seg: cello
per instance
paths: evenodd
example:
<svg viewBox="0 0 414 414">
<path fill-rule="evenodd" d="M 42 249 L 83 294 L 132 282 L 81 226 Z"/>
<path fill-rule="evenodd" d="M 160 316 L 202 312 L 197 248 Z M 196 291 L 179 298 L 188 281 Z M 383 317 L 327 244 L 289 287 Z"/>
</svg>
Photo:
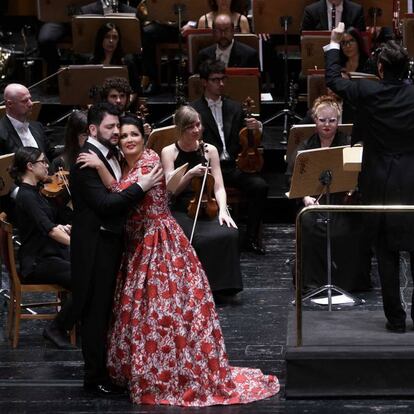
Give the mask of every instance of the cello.
<svg viewBox="0 0 414 414">
<path fill-rule="evenodd" d="M 241 171 L 247 173 L 256 173 L 262 170 L 264 161 L 262 154 L 259 150 L 261 143 L 261 132 L 258 130 L 253 130 L 245 127 L 240 131 L 239 135 L 241 150 L 236 160 L 236 164 Z M 252 109 L 254 106 L 254 101 L 249 96 L 243 104 L 246 118 L 252 118 Z"/>
</svg>

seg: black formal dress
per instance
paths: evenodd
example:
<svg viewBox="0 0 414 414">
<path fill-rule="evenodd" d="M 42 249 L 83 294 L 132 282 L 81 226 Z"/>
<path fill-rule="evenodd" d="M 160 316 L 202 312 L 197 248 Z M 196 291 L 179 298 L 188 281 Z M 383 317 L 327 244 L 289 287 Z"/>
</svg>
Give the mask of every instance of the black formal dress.
<svg viewBox="0 0 414 414">
<path fill-rule="evenodd" d="M 356 213 L 349 214 L 343 213 L 331 213 L 331 227 L 332 283 L 347 291 L 361 291 L 370 289 L 371 248 L 366 232 L 362 216 Z M 302 228 L 303 243 L 302 248 L 302 277 L 304 289 L 316 288 L 327 284 L 326 228 L 326 214 L 320 213 L 316 214 L 308 214 L 303 217 Z M 298 151 L 321 148 L 319 135 L 315 134 L 298 147 Z M 338 131 L 330 147 L 349 145 L 351 138 Z M 336 193 L 331 195 L 330 203 L 339 205 L 352 202 L 347 200 L 346 193 Z M 294 158 L 286 171 L 289 176 L 293 174 Z M 319 204 L 326 204 L 326 197 L 324 196 L 319 200 Z"/>
<path fill-rule="evenodd" d="M 238 230 L 226 225 L 220 226 L 218 218 L 210 219 L 199 218 L 197 224 L 192 243 L 194 248 L 207 275 L 210 285 L 212 291 L 232 294 L 242 290 L 243 287 L 240 266 Z M 172 205 L 173 215 L 184 231 L 186 236 L 190 238 L 193 224 L 193 220 L 187 214 L 187 207 L 194 194 L 190 186 L 176 197 Z M 188 162 L 188 169 L 192 168 L 205 160 L 198 151 L 194 151 L 188 152 L 184 151 L 176 144 L 179 153 L 174 163 L 174 169 Z"/>
<path fill-rule="evenodd" d="M 239 132 L 244 126 L 244 116 L 242 108 L 238 102 L 228 99 L 223 99 L 222 109 L 223 121 L 223 129 L 227 151 L 231 159 L 225 161 L 221 161 L 221 168 L 225 185 L 237 188 L 246 195 L 247 201 L 247 228 L 246 235 L 248 239 L 255 241 L 257 237 L 263 216 L 268 190 L 268 185 L 264 179 L 258 174 L 251 174 L 240 171 L 237 167 L 235 161 L 240 150 L 239 136 Z M 220 155 L 223 153 L 223 144 L 221 140 L 217 125 L 205 98 L 201 98 L 191 103 L 191 104 L 200 114 L 203 126 L 203 137 L 204 141 L 213 145 L 217 148 Z"/>
<path fill-rule="evenodd" d="M 79 163 L 71 168 L 70 185 L 74 210 L 71 238 L 71 256 L 74 306 L 81 319 L 82 348 L 85 364 L 85 384 L 97 384 L 107 381 L 106 358 L 106 352 L 107 332 L 114 292 L 116 274 L 119 269 L 121 256 L 123 248 L 123 232 L 127 213 L 145 194 L 139 185 L 134 184 L 120 193 L 110 193 L 104 185 L 95 169 L 87 168 L 80 169 Z M 104 163 L 109 171 L 114 175 L 112 169 L 103 154 L 92 144 L 87 141 L 82 149 L 83 152 L 94 151 Z"/>
<path fill-rule="evenodd" d="M 309 31 L 320 30 L 329 30 L 327 7 L 326 0 L 320 0 L 305 7 L 301 30 Z M 347 0 L 343 0 L 342 22 L 345 24 L 345 28 L 354 27 L 362 32 L 366 30 L 365 20 L 362 6 L 354 2 Z"/>
<path fill-rule="evenodd" d="M 228 67 L 238 67 L 259 68 L 259 60 L 258 55 L 256 50 L 249 46 L 235 40 L 229 58 Z M 217 44 L 212 45 L 200 50 L 198 56 L 198 68 L 200 64 L 207 60 L 216 60 L 216 52 Z"/>
<path fill-rule="evenodd" d="M 344 99 L 348 100 L 356 105 L 357 112 L 352 138 L 353 142 L 363 141 L 364 149 L 359 184 L 363 203 L 373 204 L 414 205 L 414 85 L 408 85 L 402 80 L 387 79 L 376 82 L 366 80 L 352 81 L 341 78 L 339 60 L 339 50 L 331 49 L 325 53 L 327 86 Z M 373 226 L 382 291 L 385 315 L 392 324 L 401 325 L 405 320 L 406 315 L 400 301 L 399 270 L 399 250 L 414 251 L 414 216 L 410 214 L 397 214 L 383 215 L 377 214 L 373 220 Z M 414 317 L 414 308 L 410 316 Z"/>
<path fill-rule="evenodd" d="M 27 283 L 40 284 L 56 283 L 69 290 L 72 290 L 71 277 L 71 267 L 68 247 L 52 239 L 48 234 L 59 223 L 59 215 L 57 209 L 44 197 L 39 193 L 39 188 L 22 182 L 16 197 L 16 216 L 21 244 L 18 255 L 20 266 L 20 274 Z M 55 320 L 58 327 L 63 330 L 70 330 L 73 326 L 75 319 L 71 298 L 68 298 Z"/>
</svg>

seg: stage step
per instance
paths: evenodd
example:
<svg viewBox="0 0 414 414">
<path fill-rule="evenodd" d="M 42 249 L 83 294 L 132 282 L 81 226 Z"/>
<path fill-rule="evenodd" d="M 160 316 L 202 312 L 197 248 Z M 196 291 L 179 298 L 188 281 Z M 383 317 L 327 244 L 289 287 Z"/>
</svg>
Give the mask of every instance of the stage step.
<svg viewBox="0 0 414 414">
<path fill-rule="evenodd" d="M 414 395 L 414 332 L 410 321 L 406 334 L 391 333 L 385 329 L 385 318 L 382 310 L 358 310 L 351 309 L 330 312 L 326 311 L 303 311 L 303 346 L 296 348 L 296 316 L 294 311 L 290 311 L 288 319 L 287 346 L 285 355 L 287 372 L 286 387 L 286 398 L 355 397 L 379 397 L 398 396 L 405 397 Z"/>
</svg>

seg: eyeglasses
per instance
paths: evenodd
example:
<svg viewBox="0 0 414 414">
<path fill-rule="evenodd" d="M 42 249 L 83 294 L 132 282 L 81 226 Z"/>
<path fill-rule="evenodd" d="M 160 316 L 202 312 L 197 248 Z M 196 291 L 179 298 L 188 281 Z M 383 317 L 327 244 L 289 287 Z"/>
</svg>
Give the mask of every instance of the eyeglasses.
<svg viewBox="0 0 414 414">
<path fill-rule="evenodd" d="M 324 124 L 328 123 L 330 124 L 334 124 L 338 122 L 337 118 L 318 118 L 318 122 Z"/>
<path fill-rule="evenodd" d="M 346 41 L 345 40 L 341 41 L 340 44 L 343 47 L 350 46 L 356 42 L 356 40 L 355 39 L 351 39 Z"/>
<path fill-rule="evenodd" d="M 213 77 L 207 79 L 210 81 L 216 83 L 225 82 L 227 80 L 227 76 L 223 76 L 219 77 Z"/>
<path fill-rule="evenodd" d="M 47 165 L 45 166 L 49 165 L 49 163 L 46 159 L 42 159 L 40 160 L 39 160 L 32 162 L 32 164 L 41 163 L 44 165 Z"/>
</svg>

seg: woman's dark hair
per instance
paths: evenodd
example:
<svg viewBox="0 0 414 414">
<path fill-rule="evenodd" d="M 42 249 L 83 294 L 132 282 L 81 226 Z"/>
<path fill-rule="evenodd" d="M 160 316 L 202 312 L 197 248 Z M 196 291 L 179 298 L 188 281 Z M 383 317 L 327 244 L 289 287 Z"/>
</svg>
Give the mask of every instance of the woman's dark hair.
<svg viewBox="0 0 414 414">
<path fill-rule="evenodd" d="M 353 27 L 349 27 L 345 32 L 344 34 L 347 34 L 351 36 L 357 43 L 357 45 L 359 53 L 359 62 L 358 66 L 363 67 L 368 58 L 368 52 L 362 36 L 359 30 Z M 340 54 L 341 64 L 344 66 L 348 59 L 343 52 L 342 48 L 340 50 Z"/>
<path fill-rule="evenodd" d="M 38 148 L 32 147 L 20 147 L 15 153 L 13 163 L 9 169 L 9 174 L 14 180 L 17 185 L 21 184 L 22 178 L 27 171 L 27 164 L 36 162 L 42 153 Z"/>
<path fill-rule="evenodd" d="M 129 115 L 125 115 L 125 116 L 120 117 L 120 125 L 121 127 L 125 125 L 133 125 L 137 127 L 143 137 L 144 137 L 144 130 L 143 123 L 141 119 L 137 117 Z"/>
<path fill-rule="evenodd" d="M 232 13 L 237 12 L 235 13 L 245 14 L 247 10 L 247 4 L 246 0 L 232 0 L 231 2 L 230 9 Z M 216 12 L 218 11 L 218 7 L 217 0 L 208 0 L 208 4 L 211 11 Z"/>
<path fill-rule="evenodd" d="M 105 55 L 102 44 L 106 34 L 113 30 L 117 31 L 119 38 L 116 49 L 114 50 L 112 58 L 110 63 L 118 65 L 122 64 L 122 60 L 124 53 L 122 47 L 122 42 L 120 28 L 113 23 L 107 22 L 102 25 L 98 30 L 95 39 L 95 43 L 93 55 L 91 62 L 95 64 L 101 64 L 105 57 Z"/>
<path fill-rule="evenodd" d="M 64 140 L 64 152 L 66 161 L 68 165 L 73 165 L 79 152 L 80 148 L 78 136 L 83 133 L 87 133 L 88 131 L 87 115 L 84 111 L 76 110 L 69 116 L 66 126 Z"/>
</svg>

